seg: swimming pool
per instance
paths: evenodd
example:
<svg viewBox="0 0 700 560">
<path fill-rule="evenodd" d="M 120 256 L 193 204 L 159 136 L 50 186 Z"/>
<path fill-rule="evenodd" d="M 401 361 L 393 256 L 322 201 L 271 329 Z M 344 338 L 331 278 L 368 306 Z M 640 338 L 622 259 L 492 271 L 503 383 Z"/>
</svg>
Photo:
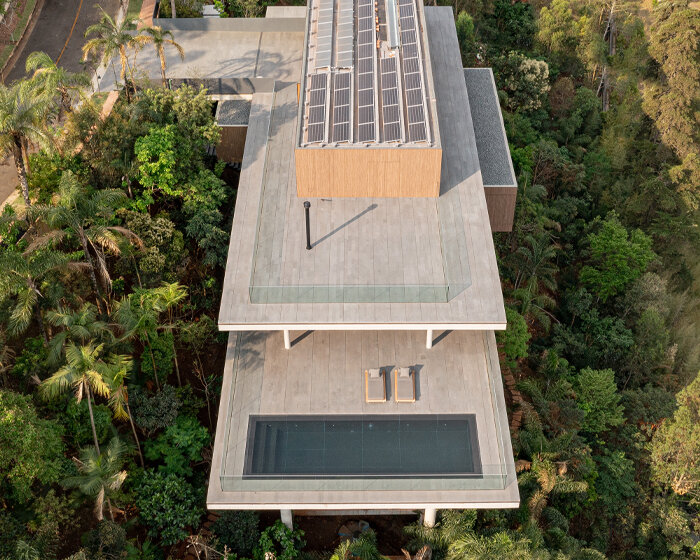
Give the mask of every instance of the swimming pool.
<svg viewBox="0 0 700 560">
<path fill-rule="evenodd" d="M 441 477 L 473 475 L 478 476 L 481 470 L 474 415 L 364 415 L 250 416 L 243 478 L 286 478 L 303 477 L 326 478 L 346 477 L 355 478 L 392 477 Z"/>
</svg>

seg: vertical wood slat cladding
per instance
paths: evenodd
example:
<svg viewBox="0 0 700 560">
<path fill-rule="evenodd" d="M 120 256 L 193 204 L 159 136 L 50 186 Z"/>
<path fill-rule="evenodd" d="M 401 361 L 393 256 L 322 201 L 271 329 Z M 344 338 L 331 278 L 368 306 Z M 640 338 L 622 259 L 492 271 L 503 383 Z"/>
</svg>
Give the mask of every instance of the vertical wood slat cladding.
<svg viewBox="0 0 700 560">
<path fill-rule="evenodd" d="M 217 146 L 216 152 L 219 159 L 228 163 L 242 163 L 248 126 L 222 126 L 220 129 L 220 140 Z"/>
<path fill-rule="evenodd" d="M 484 188 L 488 212 L 492 231 L 501 232 L 508 232 L 512 231 L 517 192 L 517 187 L 511 186 L 485 186 Z"/>
<path fill-rule="evenodd" d="M 325 148 L 319 149 L 297 148 L 295 154 L 297 192 L 300 197 L 383 197 L 389 198 L 412 197 L 439 197 L 442 149 L 434 148 L 388 148 L 384 149 L 364 148 Z"/>
</svg>

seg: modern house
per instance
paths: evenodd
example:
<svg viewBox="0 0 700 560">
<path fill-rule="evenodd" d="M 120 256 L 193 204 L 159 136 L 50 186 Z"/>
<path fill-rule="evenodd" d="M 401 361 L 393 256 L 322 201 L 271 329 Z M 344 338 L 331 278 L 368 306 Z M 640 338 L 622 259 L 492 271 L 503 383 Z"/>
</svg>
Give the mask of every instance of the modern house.
<svg viewBox="0 0 700 560">
<path fill-rule="evenodd" d="M 230 333 L 207 499 L 209 509 L 280 509 L 285 523 L 291 523 L 292 512 L 391 512 L 423 510 L 426 524 L 433 524 L 437 508 L 514 508 L 520 504 L 494 331 L 507 327 L 492 232 L 511 229 L 517 189 L 491 70 L 463 68 L 451 8 L 424 6 L 420 0 L 310 0 L 307 7 L 268 8 L 266 19 L 157 22 L 175 31 L 179 43 L 209 53 L 198 70 L 206 74 L 211 93 L 218 99 L 217 118 L 226 131 L 220 153 L 242 162 L 218 327 Z M 170 71 L 186 76 L 188 61 Z"/>
</svg>

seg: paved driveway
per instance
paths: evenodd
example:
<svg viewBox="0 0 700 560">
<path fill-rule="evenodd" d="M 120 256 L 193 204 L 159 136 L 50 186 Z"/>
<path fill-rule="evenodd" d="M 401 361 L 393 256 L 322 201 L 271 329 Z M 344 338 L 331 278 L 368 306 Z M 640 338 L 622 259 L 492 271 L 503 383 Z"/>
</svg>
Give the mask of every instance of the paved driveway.
<svg viewBox="0 0 700 560">
<path fill-rule="evenodd" d="M 119 6 L 119 0 L 50 0 L 45 0 L 43 7 L 20 56 L 7 78 L 7 83 L 23 77 L 27 54 L 40 50 L 48 53 L 54 60 L 61 55 L 59 64 L 71 72 L 79 71 L 83 69 L 81 48 L 85 41 L 84 35 L 87 28 L 98 21 L 101 16 L 100 5 L 110 16 L 115 17 Z"/>
</svg>

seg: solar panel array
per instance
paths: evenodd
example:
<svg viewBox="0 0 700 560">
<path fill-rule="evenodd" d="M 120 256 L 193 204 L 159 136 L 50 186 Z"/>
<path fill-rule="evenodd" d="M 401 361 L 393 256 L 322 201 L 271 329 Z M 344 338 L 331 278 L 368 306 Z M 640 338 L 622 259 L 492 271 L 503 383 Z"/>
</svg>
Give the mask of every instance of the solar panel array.
<svg viewBox="0 0 700 560">
<path fill-rule="evenodd" d="M 304 143 L 337 143 L 430 142 L 430 134 L 422 60 L 422 52 L 418 0 L 310 0 L 311 10 L 318 10 L 315 25 L 315 43 L 312 26 L 307 81 L 306 134 Z M 379 37 L 378 28 L 386 24 L 386 36 Z"/>
<path fill-rule="evenodd" d="M 308 142 L 325 142 L 326 138 L 326 104 L 328 85 L 328 74 L 321 73 L 311 75 L 311 80 L 308 105 L 308 132 L 307 134 Z"/>
<path fill-rule="evenodd" d="M 336 63 L 337 68 L 351 68 L 353 65 L 353 47 L 354 15 L 353 0 L 339 0 L 339 9 L 337 26 Z"/>
<path fill-rule="evenodd" d="M 401 31 L 401 46 L 403 65 L 403 83 L 406 102 L 408 130 L 408 140 L 412 142 L 428 140 L 424 102 L 422 72 L 420 58 L 420 51 L 416 11 L 414 0 L 398 0 Z"/>
<path fill-rule="evenodd" d="M 324 68 L 330 68 L 331 64 L 331 60 L 333 39 L 333 30 L 334 0 L 320 0 L 319 14 L 317 26 L 317 40 L 315 64 L 315 69 Z"/>
<path fill-rule="evenodd" d="M 357 38 L 357 87 L 358 109 L 358 141 L 365 142 L 376 142 L 375 107 L 375 94 L 376 34 L 374 18 L 375 16 L 373 0 L 357 0 L 357 23 L 358 27 Z"/>
<path fill-rule="evenodd" d="M 397 61 L 395 57 L 381 59 L 381 82 L 382 104 L 383 127 L 384 141 L 389 142 L 402 140 L 402 133 L 399 103 L 400 101 L 398 84 Z"/>
<path fill-rule="evenodd" d="M 351 140 L 351 108 L 350 104 L 351 98 L 351 72 L 343 72 L 341 73 L 336 73 L 334 78 L 333 111 L 333 142 L 345 142 Z"/>
</svg>

